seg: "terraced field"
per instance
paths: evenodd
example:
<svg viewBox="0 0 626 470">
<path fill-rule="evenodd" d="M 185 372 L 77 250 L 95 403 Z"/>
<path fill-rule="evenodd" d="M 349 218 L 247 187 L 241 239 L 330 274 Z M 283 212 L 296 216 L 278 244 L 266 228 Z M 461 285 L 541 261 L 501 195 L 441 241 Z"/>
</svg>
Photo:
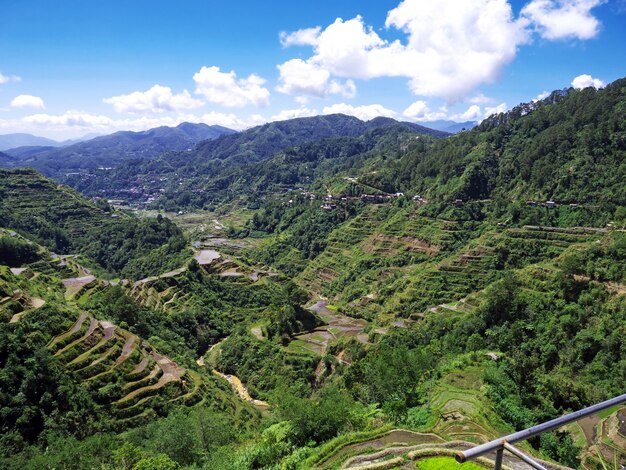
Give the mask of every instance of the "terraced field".
<svg viewBox="0 0 626 470">
<path fill-rule="evenodd" d="M 471 293 L 479 291 L 498 278 L 504 271 L 555 258 L 567 248 L 581 244 L 587 244 L 599 239 L 605 233 L 601 230 L 583 229 L 560 229 L 544 227 L 525 227 L 518 229 L 505 229 L 499 232 L 490 231 L 469 243 L 466 247 L 434 264 L 424 265 L 417 269 L 409 271 L 408 275 L 389 288 L 396 290 L 396 297 L 385 305 L 383 311 L 388 312 L 406 311 L 405 315 L 418 316 L 430 305 L 436 305 L 453 310 L 460 300 Z M 516 258 L 515 253 L 524 253 L 523 262 Z M 411 306 L 413 311 L 408 311 L 405 306 Z"/>
<path fill-rule="evenodd" d="M 615 462 L 622 466 L 626 465 L 626 407 L 618 406 L 593 415 L 567 426 L 567 430 L 572 434 L 578 446 L 588 449 L 583 456 L 582 467 L 586 470 L 594 470 L 604 463 L 610 465 Z"/>
<path fill-rule="evenodd" d="M 289 350 L 293 352 L 299 352 L 303 351 L 319 355 L 324 355 L 329 345 L 340 338 L 346 338 L 355 337 L 359 341 L 363 343 L 368 343 L 368 335 L 364 332 L 365 328 L 368 324 L 366 320 L 352 318 L 345 315 L 338 314 L 337 312 L 327 307 L 327 301 L 320 300 L 308 308 L 317 314 L 325 323 L 325 324 L 316 328 L 312 331 L 297 335 L 294 337 L 289 346 Z"/>
<path fill-rule="evenodd" d="M 118 422 L 141 422 L 151 416 L 155 407 L 165 407 L 173 403 L 192 405 L 201 401 L 206 390 L 206 386 L 200 375 L 186 369 L 159 353 L 148 343 L 110 322 L 97 320 L 88 313 L 83 311 L 69 330 L 55 337 L 49 342 L 48 347 L 56 357 L 76 379 L 82 382 L 98 401 Z"/>
<path fill-rule="evenodd" d="M 329 469 L 358 469 L 367 470 L 396 468 L 409 469 L 416 469 L 416 462 L 438 456 L 453 456 L 459 451 L 466 450 L 477 444 L 489 441 L 510 431 L 505 425 L 498 420 L 480 391 L 482 386 L 480 367 L 471 367 L 464 370 L 452 371 L 447 375 L 433 388 L 432 413 L 437 419 L 435 424 L 427 430 L 420 432 L 404 429 L 385 431 L 374 437 L 356 441 L 337 448 L 334 452 L 314 464 L 314 468 Z M 509 454 L 505 454 L 505 468 L 511 470 L 528 470 L 532 468 Z M 495 453 L 475 461 L 482 468 L 493 468 Z M 540 460 L 548 469 L 563 470 L 567 467 Z M 526 452 L 533 453 L 527 445 L 522 444 Z"/>
<path fill-rule="evenodd" d="M 469 294 L 479 291 L 501 276 L 503 272 L 557 257 L 567 248 L 578 245 L 583 246 L 600 239 L 607 232 L 603 229 L 581 228 L 560 228 L 529 226 L 508 229 L 501 227 L 477 233 L 477 238 L 465 242 L 459 232 L 459 223 L 420 216 L 410 211 L 397 213 L 386 222 L 379 224 L 384 208 L 374 206 L 331 233 L 329 245 L 297 279 L 301 284 L 314 293 L 321 293 L 337 304 L 358 308 L 364 313 L 380 320 L 399 316 L 419 319 L 424 311 L 439 305 L 450 310 Z"/>
<path fill-rule="evenodd" d="M 29 313 L 45 306 L 49 300 L 69 316 L 76 315 L 67 330 L 52 336 L 47 344 L 48 349 L 74 379 L 84 387 L 109 417 L 106 421 L 112 430 L 125 429 L 148 421 L 157 415 L 166 413 L 175 406 L 192 406 L 202 402 L 225 409 L 230 407 L 237 416 L 245 411 L 248 415 L 253 412 L 252 406 L 236 399 L 235 394 L 217 378 L 184 367 L 161 353 L 149 342 L 110 321 L 97 318 L 83 307 L 95 293 L 110 286 L 111 282 L 101 280 L 86 272 L 77 262 L 65 263 L 57 274 L 80 276 L 61 279 L 23 268 L 0 267 L 0 318 L 5 322 L 14 323 L 22 321 Z M 44 264 L 59 265 L 59 258 L 49 258 Z M 164 275 L 164 280 L 176 277 Z"/>
</svg>

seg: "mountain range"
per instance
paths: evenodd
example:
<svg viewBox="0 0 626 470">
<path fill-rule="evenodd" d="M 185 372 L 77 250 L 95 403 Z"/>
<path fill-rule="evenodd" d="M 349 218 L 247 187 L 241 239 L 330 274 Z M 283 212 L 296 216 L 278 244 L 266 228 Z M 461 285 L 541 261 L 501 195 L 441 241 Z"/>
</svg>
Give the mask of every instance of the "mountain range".
<svg viewBox="0 0 626 470">
<path fill-rule="evenodd" d="M 8 468 L 211 468 L 228 469 L 279 468 L 454 468 L 454 453 L 624 393 L 626 378 L 626 78 L 600 89 L 564 90 L 488 118 L 470 130 L 453 135 L 385 118 L 365 122 L 340 114 L 272 123 L 150 158 L 134 158 L 108 170 L 91 169 L 56 181 L 30 169 L 0 170 L 0 404 L 0 466 Z M 599 416 L 525 442 L 524 451 L 547 468 L 606 468 L 606 460 L 626 466 L 623 426 L 626 410 L 622 405 L 604 410 Z M 128 211 L 105 199 L 109 192 L 149 205 L 151 210 Z M 475 467 L 493 468 L 490 456 Z M 505 464 L 512 469 L 517 461 L 506 455 Z"/>
<path fill-rule="evenodd" d="M 206 200 L 219 196 L 211 193 L 211 189 L 222 184 L 216 181 L 235 174 L 239 167 L 242 172 L 253 171 L 264 161 L 289 148 L 306 148 L 328 140 L 327 147 L 332 148 L 334 139 L 338 142 L 368 140 L 368 146 L 372 146 L 379 131 L 392 128 L 402 134 L 420 135 L 427 140 L 448 137 L 449 133 L 435 130 L 415 124 L 382 117 L 363 122 L 354 116 L 334 114 L 274 122 L 208 141 L 203 141 L 190 151 L 170 152 L 155 159 L 134 160 L 120 165 L 110 171 L 96 172 L 91 176 L 70 175 L 62 181 L 87 194 L 118 198 L 133 187 L 133 197 L 140 198 L 144 196 L 155 197 L 164 192 L 175 195 L 190 191 L 195 193 L 194 197 Z"/>
<path fill-rule="evenodd" d="M 31 146 L 9 149 L 4 152 L 16 159 L 12 166 L 32 167 L 49 176 L 57 176 L 70 172 L 88 171 L 100 167 L 114 167 L 127 160 L 138 158 L 154 158 L 166 152 L 190 149 L 203 140 L 214 139 L 222 135 L 232 134 L 236 132 L 221 126 L 210 126 L 202 124 L 183 123 L 175 127 L 164 126 L 138 132 L 122 131 L 58 148 L 51 148 L 49 144 L 45 146 Z"/>
</svg>

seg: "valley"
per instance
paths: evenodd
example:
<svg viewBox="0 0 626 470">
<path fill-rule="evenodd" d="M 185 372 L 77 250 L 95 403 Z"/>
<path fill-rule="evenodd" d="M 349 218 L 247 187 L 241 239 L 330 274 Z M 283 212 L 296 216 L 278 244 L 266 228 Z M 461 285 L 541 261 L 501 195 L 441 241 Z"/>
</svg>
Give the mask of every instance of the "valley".
<svg viewBox="0 0 626 470">
<path fill-rule="evenodd" d="M 386 118 L 364 121 L 339 114 L 272 123 L 202 141 L 190 150 L 172 150 L 135 161 L 116 161 L 113 168 L 84 178 L 52 180 L 32 169 L 0 169 L 0 349 L 1 463 L 10 468 L 108 468 L 289 468 L 447 468 L 456 452 L 623 393 L 626 380 L 626 202 L 624 190 L 625 79 L 603 88 L 560 92 L 487 119 L 472 130 L 454 136 Z M 519 445 L 547 468 L 599 470 L 609 462 L 626 463 L 625 407 L 619 406 Z M 494 468 L 492 454 L 458 468 Z M 507 454 L 504 469 L 531 468 Z M 135 202 L 115 200 L 139 187 Z M 584 138 L 562 129 L 586 128 Z M 548 159 L 544 148 L 561 149 Z"/>
</svg>

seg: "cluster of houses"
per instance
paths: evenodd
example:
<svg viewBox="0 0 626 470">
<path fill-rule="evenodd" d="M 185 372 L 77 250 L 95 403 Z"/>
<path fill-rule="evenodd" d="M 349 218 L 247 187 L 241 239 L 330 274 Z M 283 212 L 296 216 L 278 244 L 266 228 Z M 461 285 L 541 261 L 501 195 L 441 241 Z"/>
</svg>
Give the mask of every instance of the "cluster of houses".
<svg viewBox="0 0 626 470">
<path fill-rule="evenodd" d="M 335 197 L 330 194 L 324 197 L 324 202 L 320 207 L 325 210 L 331 210 L 336 209 L 339 202 L 343 202 L 351 200 L 354 201 L 360 201 L 372 204 L 382 204 L 390 201 L 396 198 L 405 197 L 404 193 L 400 192 L 392 194 L 364 194 L 354 197 Z M 419 195 L 415 195 L 411 200 L 417 203 L 426 203 L 426 199 L 425 199 Z M 310 196 L 310 199 L 315 199 L 315 195 L 311 193 L 302 193 L 306 196 Z"/>
<path fill-rule="evenodd" d="M 555 206 L 564 205 L 551 200 L 549 200 L 543 202 L 531 200 L 526 200 L 526 204 L 530 206 L 541 206 L 546 207 L 551 209 L 557 207 Z M 579 207 L 577 203 L 569 203 L 568 205 L 573 208 Z"/>
</svg>

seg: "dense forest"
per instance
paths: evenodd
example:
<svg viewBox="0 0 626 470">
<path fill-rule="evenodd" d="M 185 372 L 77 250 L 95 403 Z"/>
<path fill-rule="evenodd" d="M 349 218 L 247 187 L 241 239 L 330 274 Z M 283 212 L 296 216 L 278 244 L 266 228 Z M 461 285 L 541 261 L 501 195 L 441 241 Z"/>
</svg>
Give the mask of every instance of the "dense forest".
<svg viewBox="0 0 626 470">
<path fill-rule="evenodd" d="M 383 118 L 366 123 L 339 115 L 274 123 L 202 143 L 191 154 L 167 153 L 154 160 L 127 163 L 78 187 L 91 195 L 118 176 L 119 189 L 137 178 L 186 177 L 161 193 L 150 212 L 131 213 L 24 169 L 0 170 L 0 453 L 3 468 L 243 469 L 374 468 L 441 468 L 455 452 L 624 393 L 626 381 L 626 87 L 625 78 L 603 88 L 553 92 L 549 97 L 488 118 L 474 129 L 451 137 Z M 520 446 L 549 468 L 603 469 L 626 464 L 625 407 L 608 409 L 596 418 L 536 437 Z M 493 464 L 479 460 L 470 470 Z"/>
</svg>

